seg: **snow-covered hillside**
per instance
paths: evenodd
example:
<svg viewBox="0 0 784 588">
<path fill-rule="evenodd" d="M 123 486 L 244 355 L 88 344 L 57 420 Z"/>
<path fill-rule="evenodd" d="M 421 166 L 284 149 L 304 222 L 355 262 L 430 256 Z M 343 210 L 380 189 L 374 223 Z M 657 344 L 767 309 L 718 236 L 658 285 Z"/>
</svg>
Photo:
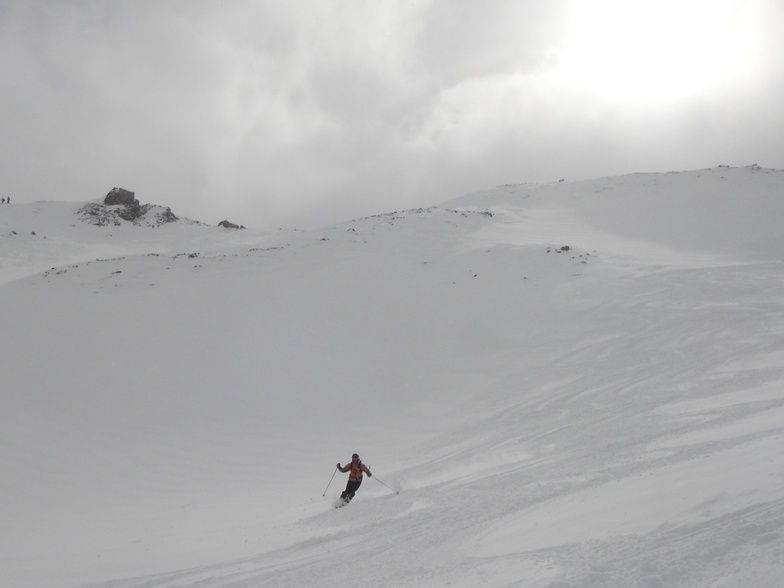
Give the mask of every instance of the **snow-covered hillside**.
<svg viewBox="0 0 784 588">
<path fill-rule="evenodd" d="M 0 585 L 30 587 L 477 586 L 575 587 L 580 586 L 776 586 L 784 575 L 784 227 L 784 172 L 751 167 L 662 174 L 640 174 L 585 182 L 504 186 L 430 208 L 383 214 L 312 232 L 257 233 L 178 223 L 159 227 L 97 227 L 76 220 L 77 205 L 51 202 L 0 206 L 0 391 L 3 409 L 0 413 Z M 348 508 L 332 509 L 347 475 L 330 476 L 357 451 L 373 472 Z"/>
</svg>

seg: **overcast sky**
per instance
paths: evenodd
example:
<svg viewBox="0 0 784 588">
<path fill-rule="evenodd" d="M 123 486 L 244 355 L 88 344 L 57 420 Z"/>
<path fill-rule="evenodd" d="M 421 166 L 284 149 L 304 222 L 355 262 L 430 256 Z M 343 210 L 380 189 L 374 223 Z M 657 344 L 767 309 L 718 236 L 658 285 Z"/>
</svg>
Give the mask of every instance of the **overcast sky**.
<svg viewBox="0 0 784 588">
<path fill-rule="evenodd" d="M 721 165 L 784 168 L 784 8 L 782 0 L 203 0 L 0 0 L 0 192 L 19 202 L 38 200 L 88 200 L 103 197 L 114 185 L 133 190 L 141 202 L 168 205 L 178 214 L 211 223 L 226 219 L 257 228 L 312 227 L 391 210 L 431 205 L 464 193 L 501 184 L 582 179 L 627 173 L 694 169 Z"/>
</svg>

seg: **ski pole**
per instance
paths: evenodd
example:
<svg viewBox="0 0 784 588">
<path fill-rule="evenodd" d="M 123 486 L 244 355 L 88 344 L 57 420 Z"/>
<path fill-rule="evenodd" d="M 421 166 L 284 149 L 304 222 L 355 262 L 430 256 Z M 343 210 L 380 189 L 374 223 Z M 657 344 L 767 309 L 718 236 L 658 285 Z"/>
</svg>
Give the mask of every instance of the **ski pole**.
<svg viewBox="0 0 784 588">
<path fill-rule="evenodd" d="M 330 479 L 329 483 L 328 483 L 322 496 L 325 496 L 328 489 L 337 472 L 337 466 L 333 472 L 332 476 Z"/>
<path fill-rule="evenodd" d="M 385 483 L 379 479 L 375 476 L 375 475 L 371 478 L 377 481 L 386 487 L 391 490 L 396 494 L 398 494 L 400 493 L 396 490 L 392 488 Z"/>
</svg>

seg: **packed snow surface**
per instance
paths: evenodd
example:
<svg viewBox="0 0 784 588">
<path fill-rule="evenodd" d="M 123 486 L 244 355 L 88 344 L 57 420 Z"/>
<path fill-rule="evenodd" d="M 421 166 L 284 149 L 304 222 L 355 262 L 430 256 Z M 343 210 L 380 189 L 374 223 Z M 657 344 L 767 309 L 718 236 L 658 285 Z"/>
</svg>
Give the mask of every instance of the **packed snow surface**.
<svg viewBox="0 0 784 588">
<path fill-rule="evenodd" d="M 179 222 L 159 227 L 88 225 L 75 216 L 77 204 L 45 202 L 0 205 L 0 522 L 0 586 L 99 588 L 311 586 L 740 587 L 771 588 L 784 576 L 784 173 L 754 166 L 662 174 L 642 174 L 582 182 L 504 186 L 426 209 L 381 214 L 317 231 L 261 233 Z M 373 473 L 347 508 L 333 509 L 347 476 L 334 470 L 357 451 Z"/>
</svg>

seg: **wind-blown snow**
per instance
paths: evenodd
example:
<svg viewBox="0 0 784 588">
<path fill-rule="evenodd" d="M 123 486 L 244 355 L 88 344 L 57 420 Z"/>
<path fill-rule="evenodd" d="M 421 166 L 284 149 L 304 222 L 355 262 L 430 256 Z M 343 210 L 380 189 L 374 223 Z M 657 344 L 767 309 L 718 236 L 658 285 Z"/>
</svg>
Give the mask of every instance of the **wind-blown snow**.
<svg viewBox="0 0 784 588">
<path fill-rule="evenodd" d="M 0 206 L 0 472 L 0 585 L 17 586 L 183 587 L 330 586 L 776 586 L 784 574 L 784 234 L 784 173 L 751 166 L 665 174 L 641 174 L 586 182 L 504 186 L 431 208 L 384 214 L 313 232 L 257 233 L 194 225 L 96 227 L 77 221 L 77 204 L 46 202 Z M 331 508 L 347 478 L 333 469 L 357 451 L 382 483 L 367 478 L 349 508 Z"/>
</svg>

